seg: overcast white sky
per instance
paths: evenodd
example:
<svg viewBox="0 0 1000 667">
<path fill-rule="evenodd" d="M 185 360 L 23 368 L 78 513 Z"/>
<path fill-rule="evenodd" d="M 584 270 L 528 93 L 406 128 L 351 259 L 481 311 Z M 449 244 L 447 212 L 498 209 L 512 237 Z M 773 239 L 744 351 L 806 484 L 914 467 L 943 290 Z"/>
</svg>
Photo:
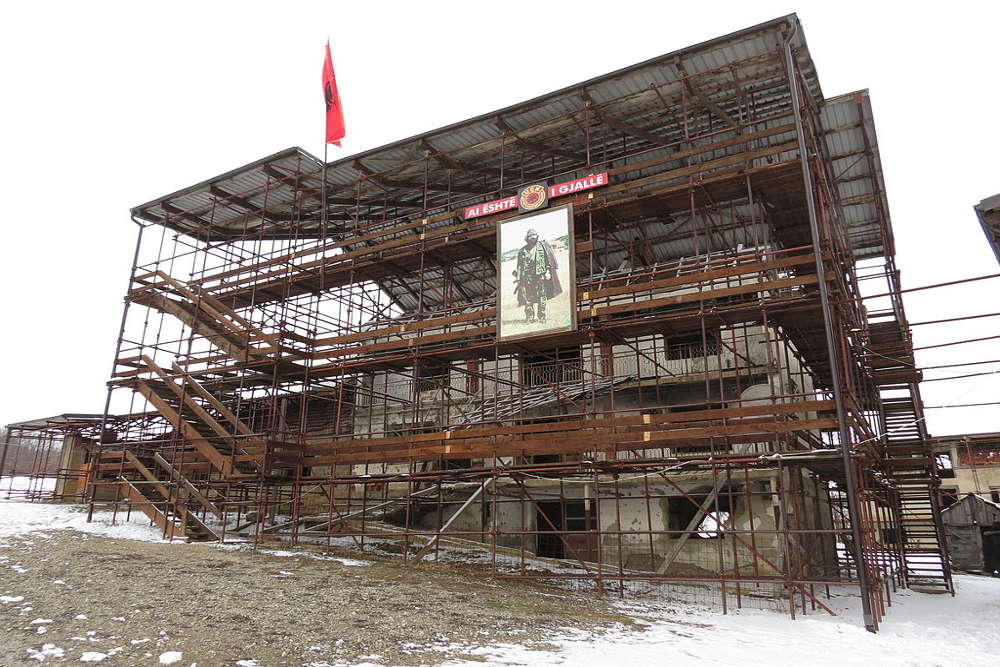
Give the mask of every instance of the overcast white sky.
<svg viewBox="0 0 1000 667">
<path fill-rule="evenodd" d="M 791 12 L 798 12 L 826 96 L 870 88 L 905 287 L 1000 272 L 974 217 L 972 205 L 1000 190 L 996 27 L 1000 21 L 1000 3 L 918 3 L 830 2 L 535 2 L 502 3 L 182 2 L 141 3 L 21 2 L 5 6 L 0 51 L 4 90 L 0 116 L 3 237 L 0 245 L 0 349 L 3 353 L 0 424 L 69 412 L 102 412 L 135 237 L 128 208 L 293 145 L 322 156 L 323 111 L 320 85 L 323 45 L 329 35 L 349 132 L 338 155 L 346 155 L 493 110 L 612 70 Z M 998 311 L 1000 279 L 906 296 L 911 322 Z M 922 389 L 927 405 L 1000 400 L 1000 374 L 985 378 L 927 383 Z M 930 411 L 929 425 L 934 434 L 1000 430 L 997 407 Z M 995 334 L 1000 318 L 916 329 L 917 345 Z M 921 365 L 1000 358 L 1000 341 L 918 352 Z M 927 373 L 936 377 L 1000 368 L 998 364 Z"/>
</svg>

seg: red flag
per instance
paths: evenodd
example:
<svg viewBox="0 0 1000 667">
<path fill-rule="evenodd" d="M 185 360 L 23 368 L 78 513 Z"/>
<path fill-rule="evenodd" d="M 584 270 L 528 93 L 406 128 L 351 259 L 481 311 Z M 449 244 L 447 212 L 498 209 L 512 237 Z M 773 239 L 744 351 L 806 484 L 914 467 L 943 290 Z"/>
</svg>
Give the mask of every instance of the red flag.
<svg viewBox="0 0 1000 667">
<path fill-rule="evenodd" d="M 322 75 L 323 91 L 326 108 L 326 143 L 332 143 L 338 146 L 342 145 L 339 140 L 345 136 L 345 127 L 341 101 L 337 88 L 330 50 L 329 41 L 326 46 L 326 52 Z"/>
</svg>

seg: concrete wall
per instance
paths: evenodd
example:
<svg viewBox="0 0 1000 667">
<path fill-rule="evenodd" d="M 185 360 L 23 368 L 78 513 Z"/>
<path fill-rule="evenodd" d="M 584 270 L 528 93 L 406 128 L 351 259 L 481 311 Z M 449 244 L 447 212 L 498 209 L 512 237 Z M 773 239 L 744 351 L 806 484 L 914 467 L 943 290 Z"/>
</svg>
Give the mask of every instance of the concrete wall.
<svg viewBox="0 0 1000 667">
<path fill-rule="evenodd" d="M 778 471 L 754 471 L 750 477 L 750 499 L 742 477 L 721 490 L 719 505 L 710 507 L 710 514 L 724 519 L 720 532 L 712 519 L 705 522 L 703 534 L 686 538 L 674 531 L 683 531 L 697 508 L 675 487 L 651 477 L 649 484 L 601 479 L 601 484 L 565 483 L 536 479 L 524 482 L 527 496 L 517 484 L 503 483 L 472 503 L 450 526 L 449 531 L 491 531 L 496 511 L 497 545 L 537 554 L 539 537 L 532 532 L 548 529 L 538 521 L 537 504 L 561 500 L 584 502 L 595 527 L 600 527 L 601 543 L 582 535 L 567 538 L 584 560 L 602 561 L 607 567 L 654 572 L 682 545 L 665 572 L 666 576 L 703 578 L 722 573 L 746 576 L 774 576 L 791 560 L 804 576 L 828 576 L 836 565 L 835 541 L 832 536 L 801 535 L 772 532 L 783 528 L 820 529 L 832 527 L 825 488 L 802 474 L 796 482 L 804 487 L 807 499 L 804 503 L 793 499 L 781 511 L 777 511 Z M 450 494 L 443 513 L 428 503 L 424 514 L 412 517 L 416 529 L 433 530 L 460 509 L 462 499 L 472 493 L 472 489 Z M 703 503 L 715 484 L 713 476 L 703 473 L 676 476 L 675 482 L 683 491 Z M 468 535 L 466 539 L 490 542 L 490 536 Z M 575 560 L 571 549 L 566 549 L 565 558 Z M 790 473 L 786 471 L 783 483 L 788 487 Z M 759 531 L 751 538 L 748 532 L 734 531 Z M 818 504 L 812 497 L 819 494 Z"/>
<path fill-rule="evenodd" d="M 74 434 L 69 434 L 63 437 L 59 466 L 60 474 L 56 481 L 54 498 L 63 502 L 79 502 L 81 495 L 85 492 L 86 476 L 82 474 L 70 476 L 73 471 L 79 471 L 83 465 L 86 454 L 81 436 Z"/>
</svg>

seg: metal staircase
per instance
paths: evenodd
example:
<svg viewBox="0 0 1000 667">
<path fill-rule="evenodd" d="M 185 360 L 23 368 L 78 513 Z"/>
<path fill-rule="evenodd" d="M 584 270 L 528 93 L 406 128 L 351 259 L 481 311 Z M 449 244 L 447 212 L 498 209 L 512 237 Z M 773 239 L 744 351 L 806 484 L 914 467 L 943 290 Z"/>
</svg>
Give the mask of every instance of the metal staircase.
<svg viewBox="0 0 1000 667">
<path fill-rule="evenodd" d="M 888 472 L 895 484 L 898 498 L 901 533 L 899 541 L 905 566 L 904 573 L 908 585 L 912 588 L 954 592 L 938 498 L 940 479 L 932 444 L 927 433 L 918 384 L 921 375 L 916 369 L 909 329 L 894 318 L 869 322 L 869 360 L 881 401 L 885 421 L 884 458 Z"/>
</svg>

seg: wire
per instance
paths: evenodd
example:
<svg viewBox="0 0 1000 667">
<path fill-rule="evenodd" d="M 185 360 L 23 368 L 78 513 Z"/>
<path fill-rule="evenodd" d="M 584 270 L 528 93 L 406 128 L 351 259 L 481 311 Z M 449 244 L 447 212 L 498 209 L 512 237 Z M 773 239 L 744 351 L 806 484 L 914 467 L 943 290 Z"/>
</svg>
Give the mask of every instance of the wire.
<svg viewBox="0 0 1000 667">
<path fill-rule="evenodd" d="M 993 375 L 999 371 L 993 371 L 991 372 L 987 372 L 973 373 L 946 377 L 925 379 L 921 380 L 921 383 L 925 383 L 929 382 L 951 380 L 988 375 Z"/>
<path fill-rule="evenodd" d="M 1000 405 L 1000 401 L 995 401 L 991 402 L 974 403 L 954 405 L 930 406 L 924 406 L 924 410 L 935 409 L 942 409 L 952 407 L 972 407 L 987 406 Z"/>
<path fill-rule="evenodd" d="M 870 299 L 892 296 L 912 292 L 955 285 L 970 282 L 1000 277 L 1000 274 L 991 274 L 989 275 L 961 279 L 911 288 L 905 289 L 901 289 L 879 294 L 858 297 L 841 301 L 840 303 L 848 303 Z"/>
<path fill-rule="evenodd" d="M 1000 363 L 1000 359 L 992 360 L 969 362 L 950 364 L 931 366 L 925 366 L 918 369 L 919 370 L 931 370 L 956 367 L 996 363 Z"/>
<path fill-rule="evenodd" d="M 995 313 L 991 313 L 942 319 L 912 323 L 908 323 L 909 327 L 943 323 L 949 323 L 974 319 L 998 316 L 1000 316 L 1000 312 Z"/>
<path fill-rule="evenodd" d="M 921 350 L 944 347 L 962 344 L 996 339 L 1000 338 L 1000 335 L 994 335 L 985 337 L 955 341 L 912 348 L 914 351 Z"/>
</svg>

